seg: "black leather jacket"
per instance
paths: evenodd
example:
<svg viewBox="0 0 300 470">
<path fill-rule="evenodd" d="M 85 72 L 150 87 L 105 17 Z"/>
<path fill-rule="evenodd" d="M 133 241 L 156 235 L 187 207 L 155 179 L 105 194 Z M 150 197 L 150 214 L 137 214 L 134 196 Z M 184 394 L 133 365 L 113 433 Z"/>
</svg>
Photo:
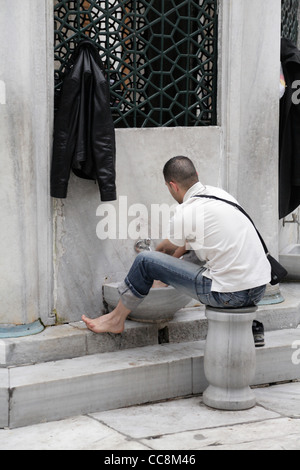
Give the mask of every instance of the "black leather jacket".
<svg viewBox="0 0 300 470">
<path fill-rule="evenodd" d="M 300 52 L 296 46 L 288 39 L 282 38 L 281 43 L 281 61 L 286 83 L 286 90 L 284 95 L 280 101 L 280 127 L 279 150 L 279 218 L 281 219 L 285 217 L 295 210 L 300 205 L 300 114 L 299 93 L 300 67 Z M 295 92 L 296 101 L 292 98 Z"/>
<path fill-rule="evenodd" d="M 77 48 L 73 58 L 72 66 L 64 79 L 58 108 L 55 120 L 54 141 L 51 175 L 51 196 L 57 198 L 66 198 L 69 179 L 71 170 L 78 176 L 86 179 L 90 179 L 98 182 L 102 202 L 116 200 L 116 181 L 115 163 L 116 157 L 115 132 L 110 107 L 109 92 L 108 85 L 102 70 L 102 66 L 97 48 L 89 41 L 83 41 Z"/>
</svg>

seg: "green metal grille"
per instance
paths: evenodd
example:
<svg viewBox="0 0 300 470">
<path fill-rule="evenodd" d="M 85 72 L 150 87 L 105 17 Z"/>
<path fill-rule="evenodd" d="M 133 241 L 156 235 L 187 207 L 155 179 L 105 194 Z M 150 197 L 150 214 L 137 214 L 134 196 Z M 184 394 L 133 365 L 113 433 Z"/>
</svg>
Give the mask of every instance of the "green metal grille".
<svg viewBox="0 0 300 470">
<path fill-rule="evenodd" d="M 282 0 L 282 36 L 286 38 L 291 40 L 297 46 L 298 34 L 298 26 L 299 28 L 298 22 L 299 0 Z"/>
<path fill-rule="evenodd" d="M 55 77 L 58 90 L 63 79 L 66 64 L 79 40 L 87 37 L 98 46 L 100 55 L 105 65 L 107 75 L 110 85 L 112 110 L 116 127 L 196 126 L 216 124 L 217 76 L 217 31 L 218 27 L 217 0 L 80 0 L 56 0 L 54 7 L 55 27 Z"/>
</svg>

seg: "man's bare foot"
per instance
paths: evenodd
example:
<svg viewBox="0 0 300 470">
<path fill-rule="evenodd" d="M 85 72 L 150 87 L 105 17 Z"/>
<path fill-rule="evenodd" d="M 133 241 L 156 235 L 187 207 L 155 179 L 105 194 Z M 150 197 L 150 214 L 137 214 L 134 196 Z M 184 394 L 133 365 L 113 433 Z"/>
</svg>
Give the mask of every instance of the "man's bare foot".
<svg viewBox="0 0 300 470">
<path fill-rule="evenodd" d="M 83 314 L 82 319 L 86 324 L 88 329 L 89 329 L 95 333 L 110 333 L 119 334 L 124 331 L 124 323 L 116 321 L 114 317 L 110 314 L 104 315 L 96 319 L 92 319 L 88 318 Z"/>
<path fill-rule="evenodd" d="M 119 334 L 123 332 L 125 328 L 125 321 L 130 312 L 120 301 L 118 305 L 110 314 L 104 315 L 96 319 L 91 319 L 83 315 L 82 319 L 86 324 L 87 328 L 96 333 L 108 333 Z"/>
</svg>

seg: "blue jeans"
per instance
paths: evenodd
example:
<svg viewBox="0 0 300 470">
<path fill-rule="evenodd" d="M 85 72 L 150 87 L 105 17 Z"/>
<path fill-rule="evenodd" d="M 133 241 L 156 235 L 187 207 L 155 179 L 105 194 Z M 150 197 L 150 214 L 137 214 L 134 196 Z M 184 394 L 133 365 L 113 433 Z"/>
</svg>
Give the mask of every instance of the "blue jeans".
<svg viewBox="0 0 300 470">
<path fill-rule="evenodd" d="M 131 310 L 135 309 L 144 299 L 148 294 L 153 284 L 154 280 L 159 280 L 168 285 L 172 286 L 188 296 L 199 301 L 204 304 L 212 307 L 225 308 L 238 308 L 252 306 L 256 305 L 263 297 L 267 286 L 262 286 L 238 292 L 230 293 L 220 293 L 211 291 L 212 281 L 202 275 L 205 269 L 196 264 L 177 259 L 171 256 L 157 252 L 143 252 L 138 255 L 124 281 L 119 287 L 119 292 L 123 305 Z"/>
</svg>

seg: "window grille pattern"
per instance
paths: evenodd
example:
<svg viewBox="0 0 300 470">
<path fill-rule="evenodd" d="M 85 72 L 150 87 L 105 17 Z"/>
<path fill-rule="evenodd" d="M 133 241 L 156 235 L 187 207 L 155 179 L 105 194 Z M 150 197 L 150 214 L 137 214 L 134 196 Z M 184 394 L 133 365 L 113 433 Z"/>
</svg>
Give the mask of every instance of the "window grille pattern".
<svg viewBox="0 0 300 470">
<path fill-rule="evenodd" d="M 56 86 L 58 90 L 63 79 L 66 64 L 79 40 L 88 38 L 96 44 L 105 67 L 110 86 L 112 110 L 116 127 L 198 126 L 216 124 L 217 74 L 217 31 L 218 27 L 217 0 L 55 0 L 54 7 L 55 33 L 55 72 Z"/>
<path fill-rule="evenodd" d="M 299 0 L 282 0 L 282 36 L 286 38 L 291 40 L 297 46 L 298 34 L 298 18 L 299 4 Z"/>
</svg>

